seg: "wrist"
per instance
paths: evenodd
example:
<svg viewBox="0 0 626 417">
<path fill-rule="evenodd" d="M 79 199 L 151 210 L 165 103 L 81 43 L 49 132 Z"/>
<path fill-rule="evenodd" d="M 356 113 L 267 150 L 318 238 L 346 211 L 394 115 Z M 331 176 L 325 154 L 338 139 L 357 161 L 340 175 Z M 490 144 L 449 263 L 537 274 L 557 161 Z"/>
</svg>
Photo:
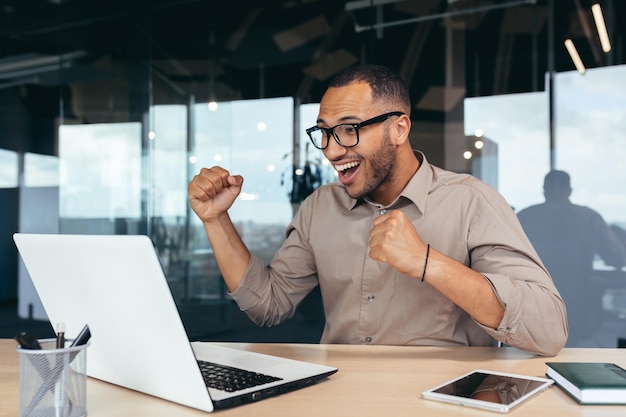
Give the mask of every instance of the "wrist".
<svg viewBox="0 0 626 417">
<path fill-rule="evenodd" d="M 430 244 L 427 244 L 426 252 L 425 255 L 424 266 L 421 278 L 421 282 L 424 282 L 427 271 L 428 262 L 430 253 Z"/>
</svg>

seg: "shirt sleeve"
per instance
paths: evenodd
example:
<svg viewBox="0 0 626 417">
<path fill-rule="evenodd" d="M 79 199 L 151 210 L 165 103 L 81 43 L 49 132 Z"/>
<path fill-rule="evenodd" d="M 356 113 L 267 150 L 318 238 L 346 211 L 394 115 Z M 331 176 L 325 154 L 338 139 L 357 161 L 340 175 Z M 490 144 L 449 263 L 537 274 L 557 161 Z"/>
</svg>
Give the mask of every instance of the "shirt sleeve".
<svg viewBox="0 0 626 417">
<path fill-rule="evenodd" d="M 239 286 L 229 294 L 233 299 L 252 321 L 261 326 L 274 326 L 290 318 L 294 315 L 298 305 L 310 291 L 314 289 L 318 284 L 314 258 L 308 244 L 306 236 L 308 222 L 306 218 L 307 209 L 304 204 L 300 209 L 287 229 L 285 242 L 276 253 L 270 264 L 266 266 L 262 260 L 256 256 L 252 256 L 250 262 Z"/>
<path fill-rule="evenodd" d="M 468 244 L 470 249 L 471 267 L 484 275 L 491 284 L 499 300 L 506 310 L 497 330 L 480 325 L 489 334 L 497 340 L 505 344 L 538 354 L 549 356 L 557 354 L 564 346 L 567 340 L 568 330 L 566 311 L 564 302 L 550 276 L 523 230 L 516 215 L 503 198 L 495 194 L 486 200 L 471 229 Z"/>
</svg>

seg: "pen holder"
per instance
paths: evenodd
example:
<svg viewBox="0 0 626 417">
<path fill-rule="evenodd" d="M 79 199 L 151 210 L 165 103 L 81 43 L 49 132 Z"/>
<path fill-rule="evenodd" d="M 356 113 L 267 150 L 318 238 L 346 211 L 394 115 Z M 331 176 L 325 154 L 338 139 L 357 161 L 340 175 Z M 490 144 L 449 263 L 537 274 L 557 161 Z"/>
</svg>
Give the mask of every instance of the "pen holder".
<svg viewBox="0 0 626 417">
<path fill-rule="evenodd" d="M 90 343 L 78 346 L 56 349 L 56 339 L 44 339 L 39 341 L 42 349 L 22 349 L 19 345 L 17 349 L 20 359 L 19 382 L 19 417 L 79 417 L 87 415 L 86 406 L 86 349 Z"/>
</svg>

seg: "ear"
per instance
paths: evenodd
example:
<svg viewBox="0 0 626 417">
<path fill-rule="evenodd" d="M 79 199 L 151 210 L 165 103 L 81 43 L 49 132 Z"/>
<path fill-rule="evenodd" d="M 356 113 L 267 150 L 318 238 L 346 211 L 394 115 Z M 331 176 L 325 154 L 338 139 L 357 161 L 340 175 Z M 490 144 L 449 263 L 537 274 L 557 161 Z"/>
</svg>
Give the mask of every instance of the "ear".
<svg viewBox="0 0 626 417">
<path fill-rule="evenodd" d="M 409 116 L 405 114 L 406 115 L 399 116 L 393 126 L 392 135 L 392 140 L 396 145 L 400 145 L 409 140 L 409 135 L 411 127 L 411 120 Z"/>
</svg>

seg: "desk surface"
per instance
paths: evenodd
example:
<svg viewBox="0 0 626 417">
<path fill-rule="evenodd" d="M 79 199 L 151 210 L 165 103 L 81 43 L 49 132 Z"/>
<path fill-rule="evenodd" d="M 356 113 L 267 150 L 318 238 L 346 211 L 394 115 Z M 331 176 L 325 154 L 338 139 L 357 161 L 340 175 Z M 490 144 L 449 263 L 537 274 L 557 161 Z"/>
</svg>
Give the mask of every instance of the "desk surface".
<svg viewBox="0 0 626 417">
<path fill-rule="evenodd" d="M 546 361 L 607 361 L 626 367 L 626 349 L 565 349 L 555 358 L 538 357 L 510 348 L 485 348 L 477 347 L 457 348 L 373 346 L 219 343 L 226 346 L 326 364 L 338 367 L 339 372 L 319 384 L 255 403 L 217 412 L 221 416 L 360 416 L 473 416 L 500 415 L 496 413 L 421 399 L 420 392 L 469 371 L 478 368 L 538 376 L 545 376 Z M 90 378 L 87 384 L 87 405 L 89 417 L 147 415 L 154 417 L 163 416 L 200 416 L 209 414 Z M 511 411 L 508 415 L 537 417 L 544 416 L 600 416 L 605 417 L 626 415 L 626 406 L 580 406 L 557 387 L 553 387 Z M 0 416 L 16 416 L 18 412 L 18 376 L 19 360 L 13 340 L 0 340 Z"/>
</svg>

